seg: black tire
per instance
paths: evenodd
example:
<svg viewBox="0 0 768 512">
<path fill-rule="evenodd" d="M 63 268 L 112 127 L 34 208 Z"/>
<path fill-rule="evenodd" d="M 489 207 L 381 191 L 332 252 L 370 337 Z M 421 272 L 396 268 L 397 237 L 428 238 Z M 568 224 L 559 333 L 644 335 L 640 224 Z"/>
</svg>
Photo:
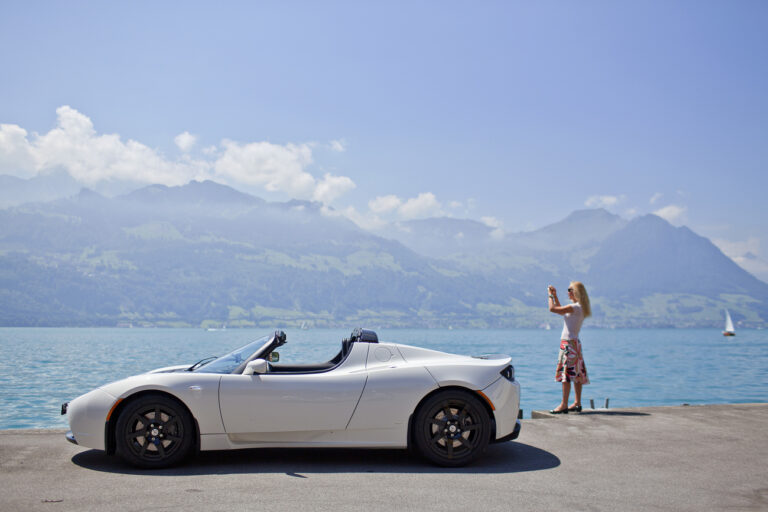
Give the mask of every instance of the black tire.
<svg viewBox="0 0 768 512">
<path fill-rule="evenodd" d="M 427 399 L 417 411 L 414 424 L 413 440 L 418 452 L 433 463 L 448 467 L 456 467 L 465 465 L 473 461 L 484 452 L 488 445 L 491 431 L 491 422 L 488 412 L 478 398 L 472 392 L 455 389 L 440 392 Z"/>
<path fill-rule="evenodd" d="M 128 463 L 141 468 L 160 468 L 174 465 L 185 458 L 193 444 L 194 429 L 190 415 L 182 404 L 166 395 L 152 394 L 143 396 L 128 404 L 121 412 L 117 420 L 115 434 L 117 454 Z"/>
</svg>

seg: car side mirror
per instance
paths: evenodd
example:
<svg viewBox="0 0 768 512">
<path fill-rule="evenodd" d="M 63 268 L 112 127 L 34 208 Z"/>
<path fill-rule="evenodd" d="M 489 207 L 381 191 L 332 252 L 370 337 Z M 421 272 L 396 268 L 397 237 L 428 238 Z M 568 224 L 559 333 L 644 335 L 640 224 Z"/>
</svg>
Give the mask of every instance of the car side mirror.
<svg viewBox="0 0 768 512">
<path fill-rule="evenodd" d="M 269 355 L 268 360 L 268 361 L 274 363 L 279 361 L 279 353 L 277 352 L 273 352 Z"/>
<path fill-rule="evenodd" d="M 264 374 L 268 372 L 268 362 L 264 359 L 256 359 L 248 362 L 244 371 L 243 370 L 243 375 Z"/>
</svg>

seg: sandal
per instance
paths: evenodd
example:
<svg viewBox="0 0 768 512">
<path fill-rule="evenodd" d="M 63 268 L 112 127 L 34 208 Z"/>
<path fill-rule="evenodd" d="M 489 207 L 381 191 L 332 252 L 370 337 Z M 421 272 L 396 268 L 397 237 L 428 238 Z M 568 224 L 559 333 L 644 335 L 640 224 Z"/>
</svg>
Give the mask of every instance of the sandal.
<svg viewBox="0 0 768 512">
<path fill-rule="evenodd" d="M 573 406 L 568 408 L 568 411 L 577 412 L 579 412 L 579 414 L 582 410 L 582 406 L 580 405 L 578 406 Z"/>
<path fill-rule="evenodd" d="M 549 411 L 552 414 L 568 414 L 569 410 L 566 408 L 567 409 L 557 410 L 553 409 Z"/>
</svg>

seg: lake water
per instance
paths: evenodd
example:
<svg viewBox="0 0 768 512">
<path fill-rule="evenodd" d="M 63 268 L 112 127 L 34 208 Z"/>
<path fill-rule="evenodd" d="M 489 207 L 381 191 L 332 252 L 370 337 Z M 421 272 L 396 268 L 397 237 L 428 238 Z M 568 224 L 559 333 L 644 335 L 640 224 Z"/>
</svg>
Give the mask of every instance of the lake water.
<svg viewBox="0 0 768 512">
<path fill-rule="evenodd" d="M 265 334 L 270 330 L 230 330 L 209 332 L 201 329 L 0 328 L 0 429 L 21 428 L 67 428 L 65 417 L 60 416 L 60 404 L 103 384 L 162 366 L 191 363 L 210 355 L 220 355 Z M 599 408 L 610 397 L 610 408 L 659 405 L 768 402 L 768 330 L 740 330 L 736 337 L 724 338 L 718 330 L 629 329 L 605 330 L 585 328 L 582 332 L 583 351 L 592 384 L 584 387 L 583 402 L 586 407 L 592 397 Z M 407 344 L 462 354 L 505 353 L 511 355 L 522 390 L 521 406 L 527 419 L 532 409 L 550 409 L 559 402 L 561 385 L 553 381 L 559 343 L 559 330 L 460 330 L 382 329 L 377 331 L 381 340 Z M 279 350 L 282 363 L 310 363 L 328 360 L 339 351 L 341 338 L 349 335 L 351 329 L 294 330 L 288 329 L 288 343 Z"/>
</svg>

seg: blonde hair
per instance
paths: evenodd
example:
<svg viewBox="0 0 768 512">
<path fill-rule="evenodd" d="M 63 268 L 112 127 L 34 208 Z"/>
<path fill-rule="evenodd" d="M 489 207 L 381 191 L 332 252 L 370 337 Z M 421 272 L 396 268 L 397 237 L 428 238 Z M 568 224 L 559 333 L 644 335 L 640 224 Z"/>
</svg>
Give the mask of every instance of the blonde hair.
<svg viewBox="0 0 768 512">
<path fill-rule="evenodd" d="M 587 293 L 586 289 L 583 283 L 576 281 L 570 282 L 570 287 L 573 288 L 573 293 L 576 300 L 580 305 L 582 309 L 585 318 L 591 316 L 591 309 L 589 297 Z"/>
</svg>

